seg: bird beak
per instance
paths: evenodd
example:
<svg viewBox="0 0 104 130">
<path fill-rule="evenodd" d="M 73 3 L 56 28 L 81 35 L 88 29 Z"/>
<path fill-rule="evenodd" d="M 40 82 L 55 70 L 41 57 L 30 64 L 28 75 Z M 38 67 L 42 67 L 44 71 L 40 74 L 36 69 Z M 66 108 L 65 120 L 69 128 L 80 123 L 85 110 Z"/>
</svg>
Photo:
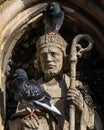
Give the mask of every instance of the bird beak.
<svg viewBox="0 0 104 130">
<path fill-rule="evenodd" d="M 53 5 L 52 7 L 51 5 L 50 10 L 53 9 Z"/>
<path fill-rule="evenodd" d="M 16 77 L 17 75 L 17 73 L 13 74 L 13 77 Z"/>
</svg>

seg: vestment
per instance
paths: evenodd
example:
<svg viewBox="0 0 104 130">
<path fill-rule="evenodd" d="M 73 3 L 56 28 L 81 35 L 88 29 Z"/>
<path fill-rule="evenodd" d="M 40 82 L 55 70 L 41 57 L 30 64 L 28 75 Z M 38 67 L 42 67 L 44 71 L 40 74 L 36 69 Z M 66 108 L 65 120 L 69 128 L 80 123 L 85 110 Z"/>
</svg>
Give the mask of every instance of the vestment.
<svg viewBox="0 0 104 130">
<path fill-rule="evenodd" d="M 44 83 L 43 78 L 40 78 L 38 81 L 44 88 L 52 97 L 52 103 L 59 109 L 62 114 L 62 117 L 58 117 L 59 124 L 57 126 L 48 115 L 43 112 L 37 111 L 36 113 L 38 117 L 38 120 L 39 124 L 38 128 L 35 129 L 38 130 L 69 130 L 69 115 L 68 113 L 69 109 L 69 105 L 67 101 L 67 92 L 69 88 L 70 84 L 70 79 L 65 73 L 60 80 L 53 79 L 50 81 L 46 83 Z M 101 125 L 101 121 L 98 115 L 96 116 L 95 112 L 94 111 L 93 107 L 90 108 L 86 103 L 84 100 L 83 106 L 83 110 L 82 112 L 76 109 L 76 129 L 79 130 L 103 130 L 102 126 Z M 32 128 L 20 127 L 22 126 L 20 122 L 20 120 L 17 120 L 20 125 L 19 127 L 19 124 L 17 129 L 14 130 L 33 130 Z M 78 81 L 76 86 L 80 86 L 80 81 L 79 83 Z M 12 123 L 13 124 L 11 121 L 10 124 Z M 14 125 L 16 123 L 15 121 Z M 12 130 L 14 129 L 9 129 Z M 95 123 L 96 121 L 96 125 Z"/>
</svg>

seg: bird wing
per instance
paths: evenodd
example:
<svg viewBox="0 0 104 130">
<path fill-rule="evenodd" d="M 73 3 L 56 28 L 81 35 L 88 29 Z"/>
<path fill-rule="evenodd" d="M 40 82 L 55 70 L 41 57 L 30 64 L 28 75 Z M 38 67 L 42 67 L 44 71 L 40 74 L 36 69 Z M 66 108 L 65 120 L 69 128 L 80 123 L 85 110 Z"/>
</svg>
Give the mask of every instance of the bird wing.
<svg viewBox="0 0 104 130">
<path fill-rule="evenodd" d="M 53 22 L 55 25 L 59 25 L 62 26 L 64 18 L 64 12 L 62 10 L 60 13 L 55 16 L 54 15 Z"/>
<path fill-rule="evenodd" d="M 24 85 L 23 83 L 23 88 L 22 95 L 24 99 L 29 100 L 35 100 L 35 101 L 43 99 L 43 96 L 44 98 L 43 102 L 44 100 L 44 102 L 48 101 L 48 103 L 51 99 L 51 96 L 45 91 L 43 87 L 38 84 L 35 80 L 27 80 L 29 81 L 25 81 Z"/>
<path fill-rule="evenodd" d="M 19 89 L 18 93 L 16 93 L 18 97 L 18 100 L 26 105 L 31 107 L 33 108 L 37 107 L 38 108 L 46 111 L 50 111 L 55 113 L 59 115 L 61 115 L 61 114 L 57 108 L 50 103 L 51 97 L 44 89 L 44 88 L 39 85 L 35 80 L 26 80 L 28 81 L 24 81 L 21 85 L 20 87 L 19 85 L 20 91 Z"/>
<path fill-rule="evenodd" d="M 44 18 L 45 30 L 50 30 L 58 32 L 60 29 L 63 23 L 64 17 L 64 12 L 62 11 L 58 14 L 54 14 L 54 15 L 50 17 L 48 14 L 49 13 L 44 13 Z"/>
<path fill-rule="evenodd" d="M 31 80 L 25 83 L 25 89 L 23 93 L 22 91 L 22 93 L 24 100 L 27 100 L 29 104 L 29 105 L 33 107 L 34 106 L 36 106 L 41 109 L 41 108 L 46 110 L 51 111 L 59 115 L 61 115 L 60 111 L 53 105 L 50 103 L 51 97 L 44 89 L 44 88 L 39 85 L 35 80 Z"/>
<path fill-rule="evenodd" d="M 61 116 L 61 112 L 53 105 L 52 104 L 48 105 L 48 104 L 44 102 L 44 103 L 40 101 L 34 101 L 32 102 L 42 108 L 46 108 L 45 109 L 55 113 L 56 114 Z"/>
</svg>

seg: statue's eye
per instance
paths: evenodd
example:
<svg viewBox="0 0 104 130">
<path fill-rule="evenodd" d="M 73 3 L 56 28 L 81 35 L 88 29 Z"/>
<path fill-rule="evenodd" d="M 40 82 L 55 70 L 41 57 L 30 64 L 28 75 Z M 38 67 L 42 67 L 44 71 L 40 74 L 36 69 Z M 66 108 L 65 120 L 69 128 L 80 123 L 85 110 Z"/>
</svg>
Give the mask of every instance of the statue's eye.
<svg viewBox="0 0 104 130">
<path fill-rule="evenodd" d="M 54 58 L 56 55 L 56 53 L 52 52 L 51 53 L 51 54 Z"/>
</svg>

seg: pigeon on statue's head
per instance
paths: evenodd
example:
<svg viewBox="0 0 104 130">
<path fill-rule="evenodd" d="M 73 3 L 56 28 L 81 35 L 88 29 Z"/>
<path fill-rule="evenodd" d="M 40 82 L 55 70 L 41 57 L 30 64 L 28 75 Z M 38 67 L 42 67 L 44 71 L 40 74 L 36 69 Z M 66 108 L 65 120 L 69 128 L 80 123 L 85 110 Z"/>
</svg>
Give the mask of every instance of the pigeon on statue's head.
<svg viewBox="0 0 104 130">
<path fill-rule="evenodd" d="M 61 114 L 59 110 L 53 105 L 50 103 L 51 99 L 51 96 L 44 90 L 45 89 L 38 84 L 40 83 L 38 83 L 34 80 L 30 80 L 29 81 L 28 76 L 25 70 L 18 68 L 20 69 L 16 69 L 16 71 L 14 73 L 13 78 L 14 78 L 12 83 L 13 87 L 14 95 L 15 93 L 15 98 L 22 103 L 29 107 L 33 110 L 38 109 L 43 110 L 49 114 L 56 123 L 58 123 L 56 115 L 62 116 L 61 115 Z"/>
<path fill-rule="evenodd" d="M 45 29 L 45 33 L 53 32 L 58 33 L 63 23 L 64 17 L 64 13 L 61 8 L 59 3 L 55 2 L 49 2 L 49 3 L 46 8 L 46 11 L 44 13 L 44 21 Z"/>
</svg>

